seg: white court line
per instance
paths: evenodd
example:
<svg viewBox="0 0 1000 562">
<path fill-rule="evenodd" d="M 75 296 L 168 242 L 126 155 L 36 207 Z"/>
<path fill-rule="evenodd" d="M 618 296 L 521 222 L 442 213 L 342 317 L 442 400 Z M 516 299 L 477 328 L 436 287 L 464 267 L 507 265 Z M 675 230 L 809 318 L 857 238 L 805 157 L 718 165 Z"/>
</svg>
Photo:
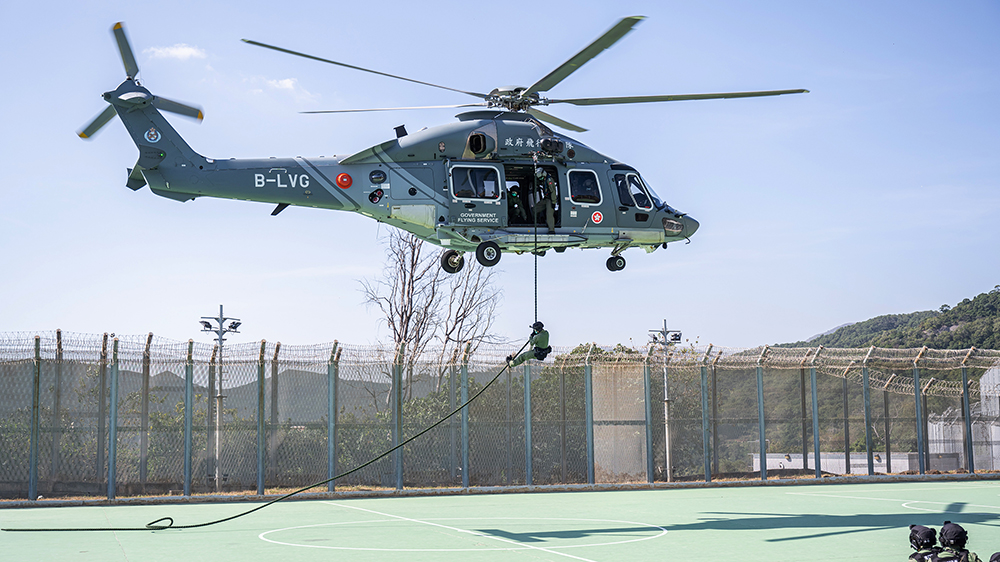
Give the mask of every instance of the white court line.
<svg viewBox="0 0 1000 562">
<path fill-rule="evenodd" d="M 334 502 L 324 501 L 323 503 L 340 507 L 357 510 L 410 522 L 438 527 L 462 533 L 470 534 L 485 539 L 491 539 L 515 545 L 524 548 L 528 548 L 574 559 L 586 562 L 595 562 L 588 559 L 557 551 L 531 545 L 475 531 L 457 528 L 428 521 L 419 520 L 381 512 L 344 504 L 341 502 Z"/>
<path fill-rule="evenodd" d="M 924 511 L 936 511 L 944 513 L 959 513 L 945 510 L 936 510 L 914 507 L 908 504 L 919 503 L 937 505 L 951 505 L 959 502 L 940 502 L 920 500 L 895 499 L 887 498 L 877 498 L 861 496 L 836 495 L 832 494 L 802 493 L 788 492 L 787 495 L 793 495 L 819 497 L 826 497 L 846 499 L 855 499 L 877 501 L 885 501 L 899 503 L 905 508 Z M 962 504 L 969 507 L 976 507 L 1000 510 L 1000 506 L 995 506 L 976 504 Z"/>
</svg>

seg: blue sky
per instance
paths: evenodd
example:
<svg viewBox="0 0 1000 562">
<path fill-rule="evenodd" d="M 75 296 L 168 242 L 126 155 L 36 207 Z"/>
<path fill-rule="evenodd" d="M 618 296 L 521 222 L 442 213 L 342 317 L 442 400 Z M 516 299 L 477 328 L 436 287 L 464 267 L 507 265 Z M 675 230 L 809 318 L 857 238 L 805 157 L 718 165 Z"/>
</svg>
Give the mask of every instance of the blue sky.
<svg viewBox="0 0 1000 562">
<path fill-rule="evenodd" d="M 629 249 L 624 272 L 607 272 L 605 250 L 572 251 L 539 259 L 539 313 L 558 347 L 585 342 L 641 344 L 665 320 L 692 341 L 739 347 L 799 340 L 840 325 L 884 314 L 933 309 L 987 291 L 1000 282 L 1000 108 L 1000 4 L 993 2 L 549 2 L 510 6 L 461 2 L 210 2 L 4 2 L 0 15 L 9 24 L 0 38 L 4 76 L 0 89 L 5 116 L 2 140 L 0 248 L 5 262 L 0 279 L 0 332 L 51 330 L 156 334 L 177 340 L 207 340 L 196 321 L 225 307 L 244 322 L 236 341 L 376 343 L 390 337 L 376 311 L 364 308 L 359 280 L 380 274 L 386 227 L 354 214 L 291 208 L 271 218 L 271 205 L 203 199 L 181 204 L 123 186 L 138 153 L 116 119 L 87 143 L 74 133 L 105 107 L 100 94 L 119 85 L 125 75 L 109 29 L 124 20 L 146 85 L 156 94 L 202 106 L 207 117 L 200 125 L 177 116 L 170 120 L 196 151 L 213 158 L 349 154 L 393 137 L 393 126 L 405 123 L 410 131 L 450 122 L 457 110 L 308 116 L 302 110 L 452 104 L 471 100 L 456 94 L 290 57 L 244 44 L 246 38 L 452 87 L 480 91 L 503 85 L 530 85 L 627 15 L 648 17 L 633 32 L 549 92 L 553 98 L 808 88 L 810 95 L 603 107 L 551 107 L 548 111 L 591 130 L 571 137 L 638 168 L 664 200 L 701 221 L 693 240 L 651 254 Z M 512 340 L 526 336 L 533 317 L 532 258 L 505 255 L 499 266 L 504 299 L 496 327 Z"/>
</svg>

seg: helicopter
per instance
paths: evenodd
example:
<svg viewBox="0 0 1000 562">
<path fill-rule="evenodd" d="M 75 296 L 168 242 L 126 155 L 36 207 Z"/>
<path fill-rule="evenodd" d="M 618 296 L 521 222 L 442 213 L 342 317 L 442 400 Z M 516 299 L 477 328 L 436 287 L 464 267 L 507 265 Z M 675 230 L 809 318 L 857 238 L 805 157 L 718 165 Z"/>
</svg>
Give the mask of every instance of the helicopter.
<svg viewBox="0 0 1000 562">
<path fill-rule="evenodd" d="M 481 266 L 494 267 L 504 253 L 544 255 L 549 249 L 561 254 L 568 248 L 611 248 L 606 269 L 619 272 L 627 265 L 622 253 L 633 246 L 652 252 L 673 242 L 689 240 L 699 227 L 698 221 L 661 200 L 637 170 L 553 129 L 583 132 L 587 130 L 537 108 L 557 104 L 584 106 L 767 96 L 807 93 L 805 89 L 721 93 L 556 99 L 541 96 L 626 35 L 644 19 L 643 15 L 623 18 L 570 59 L 530 86 L 498 87 L 487 93 L 462 90 L 377 71 L 246 39 L 246 43 L 290 55 L 473 96 L 479 102 L 441 106 L 310 111 L 305 113 L 333 113 L 398 109 L 479 108 L 456 115 L 458 121 L 408 134 L 404 126 L 395 127 L 395 138 L 349 155 L 312 158 L 212 159 L 195 152 L 161 114 L 161 110 L 203 120 L 202 109 L 152 94 L 136 79 L 139 70 L 122 22 L 111 27 L 127 76 L 117 88 L 102 95 L 110 105 L 77 134 L 87 140 L 117 114 L 139 150 L 138 161 L 128 172 L 127 187 L 136 191 L 147 185 L 154 194 L 182 202 L 205 196 L 276 204 L 272 217 L 292 205 L 355 212 L 411 233 L 423 240 L 442 247 L 441 268 L 453 274 L 463 269 L 466 253 L 473 253 Z"/>
</svg>

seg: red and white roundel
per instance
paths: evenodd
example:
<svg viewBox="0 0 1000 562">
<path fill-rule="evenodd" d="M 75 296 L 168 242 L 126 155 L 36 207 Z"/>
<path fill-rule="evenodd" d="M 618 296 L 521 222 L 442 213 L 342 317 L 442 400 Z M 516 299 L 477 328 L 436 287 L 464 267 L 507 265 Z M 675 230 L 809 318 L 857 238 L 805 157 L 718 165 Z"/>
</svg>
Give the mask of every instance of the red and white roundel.
<svg viewBox="0 0 1000 562">
<path fill-rule="evenodd" d="M 596 211 L 592 214 L 591 218 L 592 222 L 596 224 L 600 224 L 603 220 L 603 215 L 600 211 Z"/>
</svg>

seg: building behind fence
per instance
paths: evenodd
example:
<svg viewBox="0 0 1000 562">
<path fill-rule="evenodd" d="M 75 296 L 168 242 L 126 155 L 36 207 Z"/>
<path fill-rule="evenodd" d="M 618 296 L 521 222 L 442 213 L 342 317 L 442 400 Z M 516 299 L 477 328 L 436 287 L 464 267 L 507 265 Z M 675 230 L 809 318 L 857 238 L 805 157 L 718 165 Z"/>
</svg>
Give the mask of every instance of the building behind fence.
<svg viewBox="0 0 1000 562">
<path fill-rule="evenodd" d="M 584 345 L 555 351 L 546 362 L 533 361 L 503 374 L 476 400 L 395 453 L 319 488 L 323 490 L 370 488 L 384 489 L 642 482 L 806 475 L 1000 470 L 1000 352 L 988 350 L 769 348 L 737 349 L 708 346 L 631 349 Z M 227 491 L 264 491 L 268 488 L 305 486 L 351 470 L 430 426 L 480 391 L 503 367 L 508 347 L 438 349 L 410 358 L 405 349 L 343 345 L 289 346 L 264 342 L 218 347 L 153 337 L 54 333 L 0 335 L 0 497 L 106 496 Z"/>
</svg>

